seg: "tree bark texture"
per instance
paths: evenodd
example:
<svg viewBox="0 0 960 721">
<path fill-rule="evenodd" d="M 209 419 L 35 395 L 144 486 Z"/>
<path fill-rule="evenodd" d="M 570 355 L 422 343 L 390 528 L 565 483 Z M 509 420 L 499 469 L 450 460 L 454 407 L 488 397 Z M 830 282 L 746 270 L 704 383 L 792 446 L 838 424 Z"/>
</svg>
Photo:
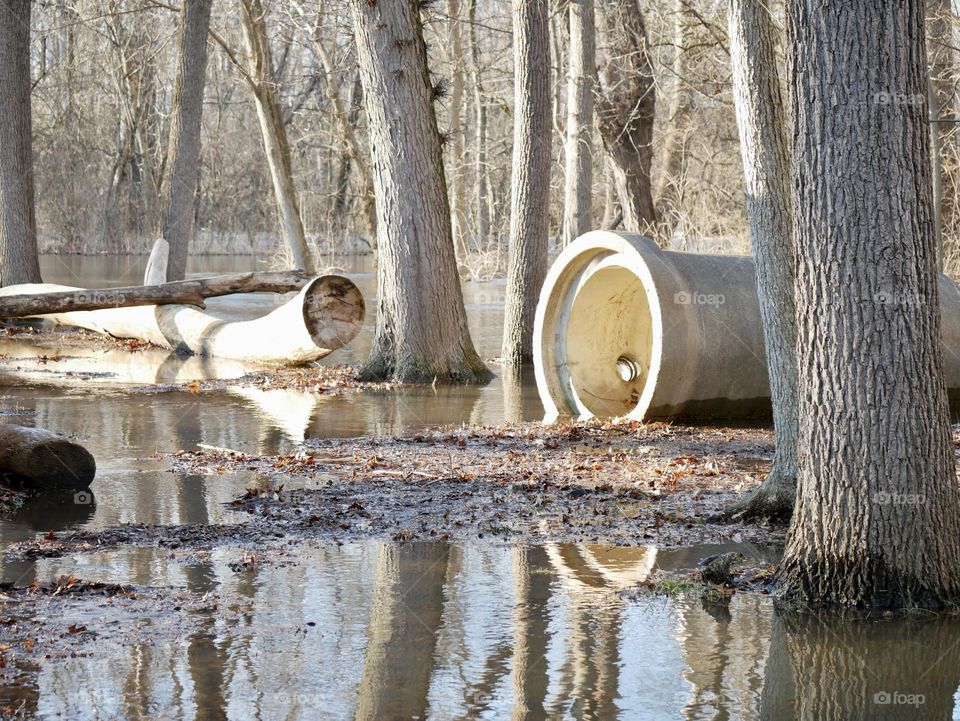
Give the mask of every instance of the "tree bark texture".
<svg viewBox="0 0 960 721">
<path fill-rule="evenodd" d="M 565 246 L 592 228 L 592 192 L 593 178 L 592 147 L 595 67 L 596 63 L 596 31 L 593 0 L 570 0 L 568 4 L 570 44 L 569 42 L 567 116 L 565 151 L 565 185 L 562 242 Z"/>
<path fill-rule="evenodd" d="M 599 80 L 600 90 L 596 105 L 597 123 L 605 149 L 611 162 L 623 215 L 623 226 L 626 231 L 643 232 L 656 221 L 651 182 L 653 128 L 655 113 L 655 88 L 644 17 L 636 0 L 618 3 L 598 3 L 597 29 L 600 46 Z"/>
<path fill-rule="evenodd" d="M 213 0 L 184 0 L 181 8 L 179 28 L 176 78 L 173 96 L 167 158 L 162 190 L 164 209 L 161 235 L 170 245 L 167 267 L 167 280 L 174 281 L 185 277 L 190 242 L 193 238 L 197 188 L 200 167 L 201 127 L 207 56 L 207 37 Z"/>
<path fill-rule="evenodd" d="M 547 268 L 548 252 L 550 175 L 551 161 L 551 102 L 549 16 L 548 0 L 513 0 L 515 105 L 509 256 L 502 356 L 507 366 L 532 362 L 532 337 L 536 306 Z"/>
<path fill-rule="evenodd" d="M 0 285 L 41 281 L 37 253 L 37 235 L 33 168 L 31 102 L 30 39 L 31 0 L 0 0 L 0 86 L 4 99 L 0 106 Z"/>
<path fill-rule="evenodd" d="M 475 351 L 469 332 L 456 264 L 440 137 L 433 105 L 434 91 L 429 75 L 418 2 L 411 0 L 351 0 L 355 23 L 355 36 L 367 114 L 377 212 L 378 254 L 378 311 L 375 335 L 370 355 L 362 371 L 363 377 L 418 382 L 475 382 L 488 379 L 489 373 Z"/>
<path fill-rule="evenodd" d="M 761 0 L 729 0 L 728 32 L 732 65 L 733 93 L 743 162 L 749 231 L 756 265 L 758 294 L 770 383 L 776 444 L 773 466 L 763 484 L 734 511 L 738 516 L 786 519 L 792 512 L 796 486 L 797 400 L 796 329 L 794 293 L 795 271 L 790 158 L 784 100 L 777 71 L 776 48 L 776 30 L 767 4 Z"/>
<path fill-rule="evenodd" d="M 797 502 L 779 577 L 779 600 L 857 607 L 935 607 L 960 597 L 960 487 L 957 483 L 944 380 L 931 187 L 923 0 L 839 0 L 828 5 L 816 0 L 790 0 L 787 12 L 789 101 L 795 122 L 793 145 L 794 231 L 798 259 L 796 283 L 799 409 Z"/>
</svg>

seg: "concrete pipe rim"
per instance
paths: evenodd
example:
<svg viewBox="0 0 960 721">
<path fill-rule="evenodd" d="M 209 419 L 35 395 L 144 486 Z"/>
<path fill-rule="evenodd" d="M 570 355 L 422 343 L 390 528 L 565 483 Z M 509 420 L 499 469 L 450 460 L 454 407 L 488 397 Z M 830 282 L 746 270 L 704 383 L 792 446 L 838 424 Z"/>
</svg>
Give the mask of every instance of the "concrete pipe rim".
<svg viewBox="0 0 960 721">
<path fill-rule="evenodd" d="M 311 280 L 301 291 L 301 308 L 304 325 L 311 339 L 319 348 L 335 350 L 345 346 L 355 338 L 362 328 L 365 316 L 365 304 L 362 293 L 354 283 L 345 277 L 337 275 L 322 275 Z"/>
<path fill-rule="evenodd" d="M 648 264 L 659 262 L 662 251 L 646 236 L 595 230 L 580 237 L 563 250 L 548 271 L 537 307 L 534 331 L 534 363 L 537 386 L 548 422 L 570 416 L 582 419 L 609 417 L 642 421 L 651 402 L 660 370 L 663 352 L 663 326 L 660 297 Z M 584 366 L 569 360 L 568 339 L 559 334 L 570 331 L 569 315 L 578 313 L 575 307 L 577 296 L 587 288 L 596 293 L 591 283 L 602 289 L 604 272 L 607 278 L 635 284 L 632 293 L 643 298 L 645 318 L 633 321 L 648 324 L 648 338 L 639 352 L 614 351 L 613 347 L 606 355 L 601 372 L 608 373 L 611 388 L 618 382 L 627 385 L 618 391 L 625 393 L 632 383 L 629 399 L 604 399 L 599 405 L 586 399 L 585 389 L 578 382 L 578 371 L 570 369 Z M 580 322 L 589 330 L 589 322 Z M 643 383 L 636 383 L 643 374 Z"/>
</svg>

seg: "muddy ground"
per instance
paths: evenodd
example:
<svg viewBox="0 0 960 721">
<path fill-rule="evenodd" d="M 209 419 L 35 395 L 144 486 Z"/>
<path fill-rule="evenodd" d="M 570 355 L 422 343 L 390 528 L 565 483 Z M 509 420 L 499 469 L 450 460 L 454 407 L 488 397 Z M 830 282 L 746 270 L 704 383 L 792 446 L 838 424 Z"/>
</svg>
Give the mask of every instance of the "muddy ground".
<svg viewBox="0 0 960 721">
<path fill-rule="evenodd" d="M 699 428 L 658 423 L 611 424 L 593 421 L 553 425 L 529 424 L 441 430 L 394 438 L 358 438 L 307 442 L 294 455 L 250 456 L 228 449 L 202 449 L 165 456 L 173 473 L 225 474 L 253 470 L 261 481 L 231 505 L 247 514 L 247 521 L 234 525 L 126 525 L 99 531 L 49 533 L 6 549 L 7 557 L 28 558 L 49 557 L 122 546 L 143 545 L 185 550 L 232 544 L 271 546 L 306 538 L 339 541 L 361 538 L 456 541 L 474 539 L 508 543 L 581 542 L 668 547 L 734 541 L 776 544 L 782 541 L 783 527 L 725 523 L 714 518 L 759 483 L 770 466 L 772 435 L 765 429 Z"/>
</svg>

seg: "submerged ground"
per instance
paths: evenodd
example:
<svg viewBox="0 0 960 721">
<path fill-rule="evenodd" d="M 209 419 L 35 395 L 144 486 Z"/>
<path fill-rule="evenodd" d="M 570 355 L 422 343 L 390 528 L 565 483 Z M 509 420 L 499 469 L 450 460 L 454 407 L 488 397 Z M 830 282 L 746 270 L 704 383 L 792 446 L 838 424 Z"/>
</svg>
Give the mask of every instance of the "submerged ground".
<svg viewBox="0 0 960 721">
<path fill-rule="evenodd" d="M 28 499 L 0 521 L 0 716 L 31 718 L 434 718 L 753 718 L 790 719 L 829 707 L 835 718 L 951 718 L 960 672 L 960 627 L 947 617 L 850 623 L 816 616 L 785 621 L 773 613 L 763 590 L 778 556 L 784 529 L 716 523 L 716 513 L 758 483 L 769 466 L 773 442 L 768 429 L 650 424 L 569 423 L 544 426 L 532 382 L 479 388 L 357 387 L 350 366 L 365 354 L 367 336 L 329 360 L 339 365 L 264 375 L 233 364 L 179 358 L 153 349 L 72 335 L 48 336 L 15 327 L 0 343 L 0 379 L 7 420 L 42 426 L 77 437 L 95 453 L 100 468 L 91 494 Z M 472 332 L 483 355 L 492 356 L 499 340 L 502 288 L 496 284 L 465 284 Z M 139 268 L 127 259 L 85 260 L 59 272 L 48 259 L 47 280 L 83 285 L 133 283 Z M 702 578 L 703 560 L 733 552 L 751 590 L 732 592 Z M 259 313 L 272 299 L 243 298 L 240 303 L 210 303 L 225 315 Z M 361 263 L 347 269 L 371 300 L 372 278 Z M 231 258 L 204 271 L 245 269 Z"/>
</svg>

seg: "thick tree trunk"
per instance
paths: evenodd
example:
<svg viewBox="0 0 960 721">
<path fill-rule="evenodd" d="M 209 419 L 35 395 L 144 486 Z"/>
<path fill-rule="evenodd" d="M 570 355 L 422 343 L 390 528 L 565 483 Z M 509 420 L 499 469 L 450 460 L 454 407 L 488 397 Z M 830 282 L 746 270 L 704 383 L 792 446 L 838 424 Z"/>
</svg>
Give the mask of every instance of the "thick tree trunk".
<svg viewBox="0 0 960 721">
<path fill-rule="evenodd" d="M 596 109 L 599 131 L 613 171 L 623 216 L 623 229 L 632 232 L 643 232 L 656 221 L 651 182 L 652 145 L 655 110 L 655 87 L 643 13 L 636 1 L 598 4 L 597 26 L 601 57 L 599 74 L 600 90 Z"/>
<path fill-rule="evenodd" d="M 513 0 L 515 99 L 513 163 L 511 189 L 510 252 L 507 285 L 502 358 L 507 365 L 517 365 L 532 362 L 532 336 L 536 306 L 547 268 L 548 252 L 551 134 L 549 4 L 547 0 Z"/>
<path fill-rule="evenodd" d="M 490 376 L 475 350 L 469 333 L 456 264 L 443 163 L 418 3 L 414 0 L 379 0 L 374 5 L 364 0 L 351 0 L 356 27 L 355 38 L 364 91 L 378 218 L 378 315 L 373 347 L 361 374 L 366 378 L 386 378 L 414 382 L 477 382 Z"/>
<path fill-rule="evenodd" d="M 3 101 L 0 105 L 0 285 L 41 281 L 37 255 L 37 237 L 33 169 L 31 102 L 30 38 L 31 0 L 0 0 L 0 90 L 3 94 Z"/>
<path fill-rule="evenodd" d="M 592 184 L 593 179 L 592 148 L 596 35 L 593 0 L 570 0 L 568 4 L 570 44 L 568 63 L 568 79 L 567 118 L 565 152 L 565 185 L 562 242 L 565 246 L 592 228 Z"/>
<path fill-rule="evenodd" d="M 768 5 L 761 0 L 730 0 L 728 29 L 733 76 L 733 92 L 743 161 L 749 230 L 756 264 L 758 293 L 771 391 L 776 447 L 772 469 L 761 486 L 733 511 L 735 516 L 786 519 L 792 512 L 796 486 L 797 400 L 796 329 L 794 294 L 795 266 L 790 161 L 785 110 L 777 69 L 775 28 Z"/>
<path fill-rule="evenodd" d="M 264 148 L 273 186 L 279 221 L 284 238 L 291 252 L 295 267 L 312 274 L 315 270 L 315 264 L 308 247 L 293 180 L 292 167 L 288 138 L 276 94 L 276 82 L 271 49 L 265 21 L 266 10 L 261 0 L 241 0 L 243 15 L 241 24 L 251 63 L 250 76 Z"/>
<path fill-rule="evenodd" d="M 209 28 L 212 0 L 184 0 L 181 8 L 178 40 L 177 73 L 173 96 L 167 158 L 162 190 L 164 206 L 161 235 L 170 245 L 167 267 L 167 280 L 176 281 L 185 277 L 189 246 L 193 237 L 201 143 L 201 126 L 207 58 L 207 36 Z"/>
<path fill-rule="evenodd" d="M 38 292 L 38 286 L 27 284 L 22 295 L 7 295 L 18 292 L 18 286 L 7 286 L 0 295 L 0 318 L 25 317 L 44 314 L 161 304 L 187 304 L 203 307 L 205 298 L 241 293 L 262 292 L 284 293 L 297 291 L 313 279 L 300 271 L 280 271 L 276 272 L 252 272 L 170 282 L 165 284 L 97 289 L 77 289 L 66 291 Z"/>
<path fill-rule="evenodd" d="M 0 425 L 0 474 L 11 473 L 31 484 L 44 488 L 59 488 L 84 489 L 89 487 L 95 476 L 96 466 L 94 457 L 82 446 L 50 431 L 4 423 Z"/>
<path fill-rule="evenodd" d="M 827 5 L 817 0 L 793 0 L 788 6 L 790 104 L 795 122 L 793 147 L 799 388 L 798 495 L 779 578 L 779 600 L 866 607 L 934 607 L 960 599 L 960 494 L 950 436 L 938 297 L 928 129 L 922 0 L 877 3 L 872 0 L 845 0 Z"/>
</svg>

